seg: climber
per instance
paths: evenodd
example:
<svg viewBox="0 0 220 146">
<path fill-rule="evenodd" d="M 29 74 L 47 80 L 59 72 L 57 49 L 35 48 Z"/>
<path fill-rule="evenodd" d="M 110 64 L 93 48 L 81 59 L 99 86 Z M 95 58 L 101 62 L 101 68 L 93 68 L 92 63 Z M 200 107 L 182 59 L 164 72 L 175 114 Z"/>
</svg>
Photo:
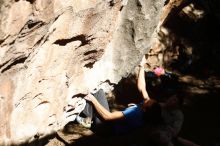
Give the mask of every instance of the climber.
<svg viewBox="0 0 220 146">
<path fill-rule="evenodd" d="M 140 65 L 140 69 L 138 77 L 137 85 L 138 89 L 141 93 L 143 98 L 143 102 L 139 104 L 131 106 L 127 108 L 123 111 L 118 111 L 110 112 L 109 106 L 107 100 L 106 100 L 104 91 L 102 89 L 100 90 L 96 93 L 94 95 L 90 94 L 84 97 L 88 102 L 85 108 L 82 112 L 82 114 L 86 116 L 86 118 L 80 117 L 82 116 L 77 116 L 76 120 L 81 124 L 86 127 L 93 129 L 94 129 L 94 131 L 102 133 L 104 128 L 104 131 L 111 131 L 114 133 L 124 133 L 128 131 L 133 130 L 140 127 L 144 125 L 146 119 L 149 121 L 159 119 L 160 115 L 160 108 L 158 103 L 154 100 L 149 98 L 149 96 L 146 90 L 145 76 L 144 65 L 146 61 L 144 56 Z M 151 118 L 145 118 L 149 116 L 150 115 L 151 115 Z M 150 113 L 148 112 L 155 113 L 153 114 L 148 114 Z M 110 123 L 108 124 L 102 124 L 104 123 Z"/>
<path fill-rule="evenodd" d="M 146 121 L 148 116 L 153 115 L 149 121 L 151 120 L 155 120 L 160 118 L 160 113 L 161 113 L 159 105 L 157 102 L 151 99 L 146 100 L 146 98 L 142 103 L 135 105 L 133 105 L 127 108 L 123 111 L 118 111 L 110 112 L 108 104 L 106 98 L 105 98 L 103 90 L 99 90 L 95 95 L 89 94 L 84 98 L 88 101 L 89 101 L 82 113 L 88 117 L 84 118 L 77 116 L 76 120 L 81 124 L 86 127 L 90 128 L 90 127 L 97 133 L 105 134 L 109 135 L 108 134 L 104 132 L 108 132 L 110 134 L 122 134 L 136 129 L 141 127 L 145 124 L 145 120 L 146 118 Z M 94 107 L 96 112 L 94 112 L 93 105 Z M 155 114 L 150 114 L 149 112 L 153 113 Z"/>
<path fill-rule="evenodd" d="M 148 135 L 151 143 L 158 145 L 171 146 L 174 140 L 183 141 L 182 138 L 178 137 L 178 134 L 181 128 L 183 121 L 183 115 L 179 108 L 182 105 L 183 101 L 182 99 L 175 95 L 170 97 L 163 103 L 156 102 L 154 99 L 150 99 L 148 93 L 146 89 L 145 75 L 144 66 L 146 61 L 143 57 L 140 67 L 137 84 L 138 90 L 140 91 L 144 101 L 139 104 L 131 106 L 122 111 L 118 111 L 110 112 L 109 106 L 107 100 L 106 100 L 104 91 L 102 89 L 94 94 L 87 94 L 84 98 L 88 101 L 85 108 L 80 115 L 76 117 L 77 122 L 85 127 L 89 128 L 98 134 L 105 135 L 109 135 L 113 134 L 115 135 L 119 134 L 123 134 L 131 132 L 148 124 L 153 127 Z M 86 117 L 81 117 L 84 115 Z"/>
</svg>

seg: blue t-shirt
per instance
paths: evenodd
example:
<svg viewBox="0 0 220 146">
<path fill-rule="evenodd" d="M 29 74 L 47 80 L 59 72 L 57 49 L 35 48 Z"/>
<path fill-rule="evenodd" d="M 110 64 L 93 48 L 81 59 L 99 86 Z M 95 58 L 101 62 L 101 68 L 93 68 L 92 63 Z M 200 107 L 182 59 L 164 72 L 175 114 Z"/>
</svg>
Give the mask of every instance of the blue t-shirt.
<svg viewBox="0 0 220 146">
<path fill-rule="evenodd" d="M 144 112 L 141 108 L 141 105 L 136 105 L 129 107 L 124 110 L 123 113 L 125 117 L 123 120 L 116 122 L 114 126 L 114 130 L 116 134 L 122 134 L 138 128 L 144 125 Z"/>
</svg>

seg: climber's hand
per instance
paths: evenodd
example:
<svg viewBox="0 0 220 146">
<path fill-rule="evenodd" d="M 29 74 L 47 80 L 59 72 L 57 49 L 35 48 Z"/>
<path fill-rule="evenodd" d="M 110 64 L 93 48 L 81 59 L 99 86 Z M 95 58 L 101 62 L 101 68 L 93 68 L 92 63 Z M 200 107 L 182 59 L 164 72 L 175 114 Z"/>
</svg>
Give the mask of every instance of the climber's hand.
<svg viewBox="0 0 220 146">
<path fill-rule="evenodd" d="M 147 62 L 146 57 L 144 55 L 140 63 L 140 66 L 144 67 L 144 66 Z"/>
<path fill-rule="evenodd" d="M 87 101 L 93 102 L 96 98 L 91 94 L 89 94 L 84 97 Z"/>
</svg>

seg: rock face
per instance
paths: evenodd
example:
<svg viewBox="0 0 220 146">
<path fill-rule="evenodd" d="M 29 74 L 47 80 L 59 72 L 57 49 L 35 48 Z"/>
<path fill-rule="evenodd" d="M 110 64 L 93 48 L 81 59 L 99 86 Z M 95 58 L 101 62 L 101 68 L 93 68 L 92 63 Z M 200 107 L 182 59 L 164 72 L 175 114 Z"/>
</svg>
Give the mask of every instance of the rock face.
<svg viewBox="0 0 220 146">
<path fill-rule="evenodd" d="M 36 138 L 42 137 L 64 127 L 63 109 L 69 99 L 76 95 L 86 94 L 95 90 L 101 87 L 107 91 L 111 90 L 121 79 L 129 74 L 139 62 L 142 57 L 148 50 L 155 30 L 159 22 L 159 17 L 163 4 L 163 0 L 126 0 L 122 1 L 118 0 L 76 0 L 72 1 L 66 0 L 1 0 L 0 3 L 0 95 L 0 145 L 17 144 L 28 141 L 32 141 Z"/>
</svg>

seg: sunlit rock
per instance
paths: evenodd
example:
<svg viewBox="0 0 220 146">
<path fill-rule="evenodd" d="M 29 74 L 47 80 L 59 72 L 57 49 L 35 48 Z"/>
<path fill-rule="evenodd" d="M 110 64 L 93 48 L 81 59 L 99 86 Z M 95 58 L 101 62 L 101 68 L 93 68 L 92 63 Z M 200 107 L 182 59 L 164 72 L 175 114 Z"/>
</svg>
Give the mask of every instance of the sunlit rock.
<svg viewBox="0 0 220 146">
<path fill-rule="evenodd" d="M 0 30 L 0 109 L 0 145 L 16 143 L 15 144 L 32 141 L 36 138 L 42 137 L 59 129 L 63 128 L 63 108 L 67 103 L 68 99 L 75 95 L 87 94 L 94 91 L 95 89 L 102 88 L 107 92 L 113 89 L 113 85 L 117 84 L 122 78 L 127 76 L 140 61 L 142 57 L 148 50 L 151 45 L 151 41 L 154 36 L 154 32 L 159 22 L 159 18 L 163 5 L 163 0 L 151 0 L 147 1 L 137 0 L 129 0 L 125 1 L 115 0 L 77 0 L 73 1 L 61 0 L 19 0 L 11 1 L 5 0 L 1 1 Z"/>
</svg>

